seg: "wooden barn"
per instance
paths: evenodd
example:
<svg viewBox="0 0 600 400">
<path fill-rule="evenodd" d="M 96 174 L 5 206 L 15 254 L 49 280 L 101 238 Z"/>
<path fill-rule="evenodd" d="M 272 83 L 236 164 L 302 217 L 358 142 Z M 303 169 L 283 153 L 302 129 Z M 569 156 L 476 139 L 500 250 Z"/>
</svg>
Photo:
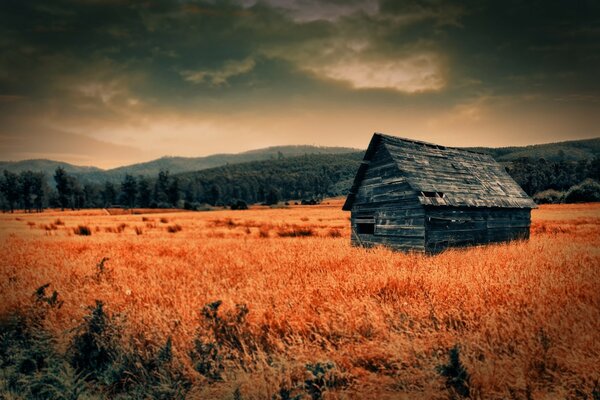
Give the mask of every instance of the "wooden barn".
<svg viewBox="0 0 600 400">
<path fill-rule="evenodd" d="M 386 245 L 394 249 L 435 253 L 452 246 L 464 246 L 529 238 L 531 208 L 537 208 L 533 201 L 491 156 L 461 149 L 448 147 L 375 133 L 372 138 L 345 203 L 342 209 L 351 211 L 352 244 L 360 246 Z"/>
</svg>

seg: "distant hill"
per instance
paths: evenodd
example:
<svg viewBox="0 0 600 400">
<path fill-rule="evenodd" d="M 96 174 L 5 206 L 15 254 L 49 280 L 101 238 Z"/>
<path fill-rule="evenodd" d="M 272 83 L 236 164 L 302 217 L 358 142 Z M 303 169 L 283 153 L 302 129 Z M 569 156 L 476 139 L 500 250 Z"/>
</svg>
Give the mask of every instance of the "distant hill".
<svg viewBox="0 0 600 400">
<path fill-rule="evenodd" d="M 175 175 L 178 179 L 185 198 L 191 198 L 198 202 L 215 203 L 219 201 L 225 204 L 236 199 L 242 199 L 251 203 L 265 201 L 264 197 L 269 190 L 276 189 L 281 199 L 290 199 L 311 198 L 323 195 L 334 196 L 345 195 L 353 180 L 359 165 L 364 155 L 363 151 L 349 153 L 337 154 L 316 154 L 292 157 L 280 159 L 233 164 L 199 171 L 182 173 Z M 218 195 L 212 192 L 216 191 Z"/>
<path fill-rule="evenodd" d="M 13 162 L 0 161 L 0 171 L 7 170 L 17 173 L 28 170 L 35 171 L 53 172 L 57 167 L 63 167 L 67 173 L 76 175 L 85 174 L 102 173 L 105 171 L 97 167 L 85 166 L 78 166 L 63 162 L 41 159 L 34 159 L 30 160 L 26 160 Z"/>
<path fill-rule="evenodd" d="M 134 175 L 156 176 L 160 170 L 167 170 L 173 174 L 201 170 L 231 164 L 291 157 L 307 154 L 344 154 L 358 151 L 357 149 L 342 147 L 325 147 L 305 145 L 295 145 L 291 146 L 277 146 L 243 152 L 236 154 L 218 154 L 202 157 L 164 157 L 147 162 L 134 164 L 116 168 L 104 170 L 96 167 L 90 167 L 78 166 L 63 162 L 48 160 L 28 160 L 13 162 L 0 161 L 0 171 L 5 170 L 18 173 L 25 170 L 40 171 L 46 172 L 50 183 L 52 180 L 52 175 L 57 167 L 61 166 L 69 173 L 81 180 L 93 183 L 100 183 L 108 180 L 118 182 L 128 173 Z"/>
<path fill-rule="evenodd" d="M 236 154 L 217 154 L 204 157 L 189 158 L 187 157 L 164 157 L 149 162 L 130 165 L 105 171 L 114 176 L 122 176 L 128 173 L 134 175 L 155 175 L 161 170 L 169 170 L 172 174 L 191 171 L 196 171 L 225 165 L 273 159 L 277 159 L 280 157 L 292 157 L 307 154 L 341 154 L 359 151 L 357 149 L 342 147 L 323 147 L 304 145 L 296 146 L 277 146 L 243 152 Z"/>
<path fill-rule="evenodd" d="M 600 138 L 584 140 L 569 141 L 554 143 L 534 145 L 519 147 L 507 147 L 495 148 L 479 147 L 467 148 L 467 149 L 492 155 L 496 161 L 504 162 L 513 161 L 520 158 L 526 157 L 537 160 L 542 158 L 548 161 L 576 161 L 600 157 Z"/>
<path fill-rule="evenodd" d="M 84 182 L 99 183 L 106 181 L 118 182 L 122 180 L 125 174 L 140 175 L 155 177 L 160 170 L 167 170 L 173 175 L 244 163 L 243 168 L 253 168 L 256 164 L 246 164 L 252 162 L 285 159 L 306 155 L 332 155 L 322 159 L 332 162 L 339 156 L 342 163 L 348 154 L 352 160 L 363 152 L 356 149 L 344 147 L 323 147 L 304 145 L 297 146 L 276 146 L 234 154 L 218 154 L 202 157 L 164 157 L 147 162 L 134 164 L 107 170 L 94 167 L 78 166 L 62 162 L 47 160 L 30 160 L 14 162 L 0 162 L 0 171 L 5 169 L 15 172 L 20 172 L 24 170 L 42 171 L 46 172 L 49 182 L 52 183 L 52 175 L 57 166 L 62 166 L 68 172 Z M 525 157 L 534 160 L 543 158 L 549 161 L 571 161 L 588 160 L 600 157 L 600 138 L 582 140 L 517 147 L 490 148 L 484 147 L 473 147 L 467 149 L 492 155 L 498 161 L 506 163 Z M 287 163 L 279 163 L 285 167 Z M 262 163 L 259 169 L 264 169 Z"/>
</svg>

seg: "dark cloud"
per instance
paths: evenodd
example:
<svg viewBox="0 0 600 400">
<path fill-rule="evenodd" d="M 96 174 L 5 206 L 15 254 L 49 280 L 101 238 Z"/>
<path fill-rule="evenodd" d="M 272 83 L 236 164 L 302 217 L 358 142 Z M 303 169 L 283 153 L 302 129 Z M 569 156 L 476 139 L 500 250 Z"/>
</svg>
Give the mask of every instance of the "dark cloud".
<svg viewBox="0 0 600 400">
<path fill-rule="evenodd" d="M 206 117 L 244 110 L 257 112 L 272 109 L 281 114 L 293 109 L 363 107 L 365 115 L 372 109 L 414 108 L 425 114 L 448 113 L 475 104 L 519 103 L 526 98 L 533 114 L 541 108 L 554 109 L 553 102 L 564 105 L 564 122 L 571 118 L 567 111 L 599 102 L 600 91 L 600 4 L 593 1 L 477 1 L 455 2 L 436 0 L 369 0 L 359 1 L 273 0 L 179 1 L 153 0 L 126 1 L 90 0 L 27 1 L 7 0 L 0 3 L 0 122 L 9 116 L 13 122 L 34 120 L 41 125 L 62 126 L 70 132 L 86 129 L 107 132 L 107 140 L 122 143 L 124 137 L 111 134 L 109 128 L 124 127 L 134 130 L 153 117 Z M 592 127 L 599 117 L 592 113 L 583 116 Z"/>
</svg>

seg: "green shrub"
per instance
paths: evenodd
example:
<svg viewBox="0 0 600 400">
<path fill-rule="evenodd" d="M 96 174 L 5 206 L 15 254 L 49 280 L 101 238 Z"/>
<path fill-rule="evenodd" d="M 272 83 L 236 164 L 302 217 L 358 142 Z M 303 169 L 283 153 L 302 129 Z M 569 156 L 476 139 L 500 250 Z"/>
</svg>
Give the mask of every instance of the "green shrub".
<svg viewBox="0 0 600 400">
<path fill-rule="evenodd" d="M 237 200 L 239 201 L 234 202 L 230 205 L 230 209 L 233 210 L 247 210 L 248 208 L 248 206 L 246 202 L 242 200 Z"/>
<path fill-rule="evenodd" d="M 89 307 L 90 314 L 86 316 L 84 321 L 77 329 L 77 333 L 72 342 L 71 347 L 71 363 L 76 370 L 84 373 L 95 379 L 100 379 L 105 372 L 117 358 L 118 352 L 118 346 L 117 342 L 118 334 L 117 330 L 110 318 L 104 311 L 104 305 L 102 301 L 96 300 L 95 307 Z"/>
<path fill-rule="evenodd" d="M 564 199 L 565 203 L 599 202 L 600 200 L 600 184 L 592 179 L 587 179 L 581 183 L 570 188 L 567 192 Z"/>
<path fill-rule="evenodd" d="M 69 364 L 64 356 L 56 350 L 56 340 L 44 327 L 44 321 L 50 310 L 60 308 L 62 302 L 57 300 L 59 294 L 55 291 L 50 295 L 46 295 L 46 290 L 50 284 L 45 284 L 37 289 L 33 294 L 33 303 L 21 312 L 11 314 L 0 320 L 0 398 L 52 399 L 75 399 L 92 398 L 84 375 L 76 372 Z"/>
<path fill-rule="evenodd" d="M 533 197 L 534 201 L 538 204 L 556 204 L 561 203 L 566 193 L 552 189 L 548 189 L 537 193 Z"/>
<path fill-rule="evenodd" d="M 246 319 L 249 310 L 245 304 L 237 304 L 235 310 L 219 313 L 219 308 L 222 303 L 221 301 L 215 301 L 204 306 L 201 312 L 201 326 L 196 336 L 193 349 L 189 355 L 196 370 L 210 380 L 215 381 L 222 380 L 226 366 L 243 368 L 252 361 L 258 350 L 258 344 L 248 326 Z"/>
</svg>

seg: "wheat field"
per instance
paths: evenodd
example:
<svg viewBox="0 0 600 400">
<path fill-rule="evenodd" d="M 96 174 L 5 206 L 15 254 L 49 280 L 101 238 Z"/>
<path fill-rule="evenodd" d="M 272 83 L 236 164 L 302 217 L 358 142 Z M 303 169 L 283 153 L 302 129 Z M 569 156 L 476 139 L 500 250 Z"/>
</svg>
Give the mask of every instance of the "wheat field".
<svg viewBox="0 0 600 400">
<path fill-rule="evenodd" d="M 170 336 L 174 358 L 191 384 L 186 393 L 188 398 L 282 399 L 286 398 L 375 398 L 379 399 L 448 398 L 466 396 L 442 371 L 451 364 L 449 354 L 459 354 L 461 367 L 468 373 L 468 397 L 489 399 L 600 398 L 600 204 L 542 206 L 532 212 L 531 240 L 443 252 L 436 256 L 396 253 L 384 248 L 364 249 L 349 246 L 349 213 L 341 211 L 341 199 L 332 199 L 319 206 L 257 207 L 249 210 L 110 215 L 104 210 L 49 211 L 39 214 L 0 214 L 0 317 L 32 307 L 32 294 L 43 284 L 57 293 L 62 306 L 47 308 L 43 326 L 56 336 L 58 348 L 68 349 L 75 330 L 98 299 L 102 301 L 107 313 L 120 321 L 122 344 L 143 351 L 160 347 Z M 200 370 L 192 355 L 197 337 L 217 343 L 219 354 Z"/>
</svg>

